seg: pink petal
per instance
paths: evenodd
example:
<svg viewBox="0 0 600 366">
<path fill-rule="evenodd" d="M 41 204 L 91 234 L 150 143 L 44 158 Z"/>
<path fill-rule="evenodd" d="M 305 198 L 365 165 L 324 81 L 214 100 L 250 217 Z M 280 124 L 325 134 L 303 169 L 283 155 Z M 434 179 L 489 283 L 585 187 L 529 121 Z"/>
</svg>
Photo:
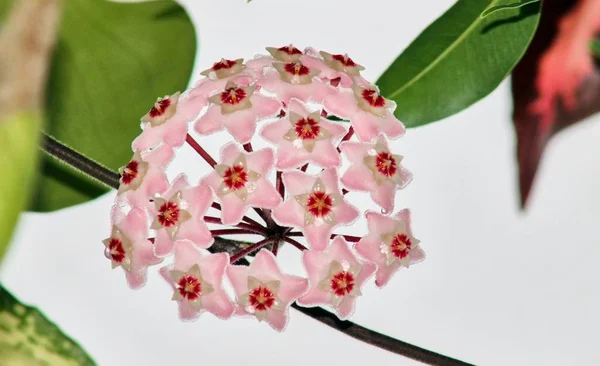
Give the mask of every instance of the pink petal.
<svg viewBox="0 0 600 366">
<path fill-rule="evenodd" d="M 354 254 L 350 251 L 349 246 L 345 239 L 343 237 L 337 236 L 332 242 L 330 249 L 328 251 L 330 257 L 339 260 L 346 261 L 351 264 L 357 264 L 359 263 L 357 259 Z"/>
<path fill-rule="evenodd" d="M 281 195 L 279 193 L 273 185 L 265 179 L 261 177 L 256 183 L 256 187 L 253 192 L 248 194 L 247 200 L 247 204 L 254 207 L 258 207 L 270 209 L 276 208 L 282 201 Z"/>
<path fill-rule="evenodd" d="M 274 154 L 272 149 L 268 148 L 263 148 L 247 155 L 246 161 L 249 170 L 254 171 L 264 176 L 268 174 L 271 170 L 274 164 Z"/>
<path fill-rule="evenodd" d="M 227 276 L 233 287 L 235 292 L 236 296 L 239 296 L 247 292 L 248 292 L 248 275 L 249 269 L 247 266 L 235 265 L 229 265 L 226 270 Z"/>
<path fill-rule="evenodd" d="M 307 292 L 309 284 L 307 279 L 295 276 L 287 275 L 283 275 L 282 285 L 278 293 L 280 300 L 285 303 L 288 304 L 294 301 Z"/>
<path fill-rule="evenodd" d="M 136 242 L 145 240 L 148 236 L 148 217 L 145 212 L 145 211 L 139 208 L 133 208 L 127 215 L 124 219 L 119 225 L 119 227 L 122 231 L 126 233 L 127 238 L 132 242 Z"/>
<path fill-rule="evenodd" d="M 159 229 L 161 230 L 157 230 L 155 241 L 154 249 L 157 256 L 162 257 L 168 256 L 173 248 L 174 241 L 172 240 L 164 229 Z"/>
<path fill-rule="evenodd" d="M 348 189 L 360 191 L 372 191 L 378 187 L 370 169 L 365 165 L 361 163 L 357 163 L 350 166 L 344 174 L 341 179 L 341 181 Z"/>
<path fill-rule="evenodd" d="M 174 269 L 182 271 L 187 271 L 194 265 L 200 262 L 202 258 L 201 254 L 194 248 L 192 243 L 186 240 L 177 240 L 174 251 Z"/>
<path fill-rule="evenodd" d="M 132 145 L 133 151 L 141 151 L 158 145 L 162 140 L 163 133 L 163 129 L 166 128 L 164 124 L 159 126 L 153 127 L 148 123 L 144 128 L 141 134 L 133 141 Z"/>
<path fill-rule="evenodd" d="M 282 179 L 287 191 L 288 191 L 291 196 L 304 193 L 309 192 L 313 185 L 315 181 L 315 177 L 305 173 L 297 171 L 292 171 L 288 172 L 284 172 L 282 175 Z"/>
<path fill-rule="evenodd" d="M 244 215 L 248 208 L 247 203 L 243 201 L 233 193 L 231 193 L 221 197 L 222 215 L 222 220 L 223 224 L 228 225 L 234 225 L 239 223 Z"/>
<path fill-rule="evenodd" d="M 298 304 L 304 307 L 312 307 L 316 306 L 330 303 L 331 299 L 331 296 L 329 292 L 321 290 L 317 287 L 313 287 L 303 296 L 297 300 Z"/>
<path fill-rule="evenodd" d="M 141 288 L 145 285 L 146 281 L 146 273 L 142 272 L 129 272 L 125 271 L 126 279 L 128 285 L 131 289 L 136 290 Z"/>
<path fill-rule="evenodd" d="M 322 224 L 318 226 L 313 224 L 306 227 L 303 229 L 306 239 L 307 243 L 312 250 L 321 251 L 326 249 L 329 243 L 330 238 L 332 231 L 331 226 L 326 224 Z"/>
<path fill-rule="evenodd" d="M 231 142 L 222 147 L 222 148 L 220 152 L 220 160 L 221 164 L 232 164 L 238 157 L 242 151 L 241 150 L 237 144 L 233 142 Z"/>
<path fill-rule="evenodd" d="M 215 291 L 204 296 L 202 300 L 202 304 L 205 309 L 209 312 L 222 319 L 226 319 L 231 317 L 235 311 L 235 306 L 225 291 L 221 289 Z"/>
<path fill-rule="evenodd" d="M 323 104 L 325 108 L 329 113 L 344 119 L 351 119 L 355 115 L 361 111 L 358 106 L 356 99 L 352 91 L 342 91 L 334 95 L 330 95 L 323 100 Z"/>
<path fill-rule="evenodd" d="M 256 93 L 251 96 L 252 109 L 260 119 L 268 118 L 277 115 L 281 108 L 281 103 L 276 99 L 268 97 Z"/>
<path fill-rule="evenodd" d="M 378 270 L 376 274 L 375 285 L 381 288 L 386 285 L 394 274 L 402 267 L 399 261 L 389 265 L 381 265 Z"/>
<path fill-rule="evenodd" d="M 354 312 L 355 307 L 356 297 L 349 296 L 345 296 L 345 297 L 341 302 L 335 309 L 336 312 L 340 320 L 345 320 L 349 318 Z"/>
<path fill-rule="evenodd" d="M 343 203 L 336 207 L 334 207 L 334 211 L 338 226 L 340 224 L 348 225 L 352 223 L 359 217 L 360 213 L 357 208 L 351 205 L 344 201 Z"/>
<path fill-rule="evenodd" d="M 191 97 L 189 93 L 184 93 L 179 99 L 177 106 L 176 114 L 170 119 L 174 122 L 189 122 L 195 118 L 208 103 L 208 98 L 197 98 Z"/>
<path fill-rule="evenodd" d="M 369 150 L 374 149 L 374 144 L 365 143 L 349 141 L 345 141 L 340 144 L 340 149 L 346 156 L 350 162 L 355 163 L 362 163 Z"/>
<path fill-rule="evenodd" d="M 396 192 L 399 186 L 393 182 L 389 181 L 385 181 L 375 189 L 371 191 L 371 196 L 373 200 L 376 204 L 380 206 L 385 213 L 389 213 L 393 211 Z"/>
<path fill-rule="evenodd" d="M 328 168 L 321 172 L 319 176 L 325 186 L 328 193 L 340 193 L 338 174 L 337 176 L 337 170 L 334 168 Z"/>
<path fill-rule="evenodd" d="M 278 144 L 283 141 L 286 141 L 282 138 L 289 130 L 292 126 L 291 125 L 286 118 L 284 118 L 278 121 L 266 124 L 260 131 L 260 135 L 268 141 L 273 143 Z"/>
<path fill-rule="evenodd" d="M 280 225 L 285 226 L 289 226 L 302 227 L 304 224 L 304 211 L 302 207 L 292 198 L 285 201 L 277 207 L 272 211 L 272 216 L 275 221 Z"/>
<path fill-rule="evenodd" d="M 338 122 L 338 123 L 328 121 L 327 119 L 321 117 L 320 122 L 321 126 L 328 131 L 334 136 L 335 141 L 339 140 L 348 132 L 349 126 L 347 126 L 347 123 Z"/>
<path fill-rule="evenodd" d="M 270 251 L 265 249 L 261 249 L 256 255 L 254 260 L 251 264 L 249 270 L 248 275 L 256 278 L 264 282 L 281 279 L 281 272 L 278 266 L 274 255 Z"/>
<path fill-rule="evenodd" d="M 287 324 L 288 320 L 288 311 L 287 309 L 284 311 L 277 311 L 271 310 L 267 312 L 265 320 L 272 328 L 280 332 L 284 330 Z"/>
<path fill-rule="evenodd" d="M 219 105 L 212 105 L 206 110 L 205 114 L 200 117 L 194 124 L 194 129 L 201 135 L 208 135 L 218 131 L 221 131 L 224 127 L 224 119 Z"/>
<path fill-rule="evenodd" d="M 341 165 L 341 160 L 336 148 L 332 145 L 330 141 L 318 141 L 315 146 L 313 151 L 310 155 L 310 161 L 324 168 L 337 167 Z"/>
<path fill-rule="evenodd" d="M 370 233 L 363 237 L 359 242 L 355 244 L 354 248 L 357 253 L 364 258 L 370 261 L 379 265 L 385 264 L 385 257 L 381 251 L 381 245 L 382 241 L 379 233 Z"/>
<path fill-rule="evenodd" d="M 360 141 L 365 142 L 370 142 L 374 140 L 377 136 L 380 130 L 379 122 L 381 118 L 367 112 L 359 110 L 350 118 L 353 128 L 356 134 Z"/>
<path fill-rule="evenodd" d="M 308 161 L 310 154 L 305 150 L 301 148 L 296 148 L 291 142 L 285 141 L 280 144 L 277 153 L 277 165 L 276 165 L 278 169 L 287 169 L 299 167 Z M 315 148 L 316 151 L 316 145 Z"/>
<path fill-rule="evenodd" d="M 404 125 L 397 119 L 395 117 L 390 111 L 387 111 L 385 116 L 380 119 L 380 126 L 382 131 L 386 134 L 389 139 L 395 139 L 404 135 L 405 131 Z"/>
<path fill-rule="evenodd" d="M 202 311 L 195 308 L 189 303 L 186 301 L 180 301 L 178 302 L 179 314 L 179 318 L 184 321 L 191 321 L 195 320 L 201 315 Z"/>
<path fill-rule="evenodd" d="M 143 160 L 148 163 L 160 167 L 165 167 L 171 162 L 174 157 L 175 152 L 172 146 L 166 144 L 163 144 L 149 152 L 143 154 Z"/>
<path fill-rule="evenodd" d="M 304 116 L 308 115 L 311 111 L 305 103 L 298 99 L 291 99 L 287 105 L 288 111 L 289 111 L 293 112 L 302 116 Z"/>
<path fill-rule="evenodd" d="M 174 121 L 171 119 L 165 123 L 166 127 L 163 133 L 162 140 L 167 144 L 173 147 L 178 147 L 182 146 L 185 141 L 188 130 L 188 125 L 187 121 Z"/>
<path fill-rule="evenodd" d="M 181 225 L 179 230 L 177 234 L 177 238 L 183 240 L 189 240 L 193 242 L 197 247 L 207 249 L 213 244 L 214 240 L 210 231 L 204 222 L 202 217 L 196 217 L 193 219 L 191 219 Z"/>
<path fill-rule="evenodd" d="M 370 211 L 365 214 L 368 223 L 369 231 L 374 233 L 383 234 L 391 232 L 397 227 L 397 223 L 394 219 L 380 214 L 375 212 Z"/>
<path fill-rule="evenodd" d="M 255 109 L 248 109 L 235 112 L 229 115 L 223 117 L 223 123 L 228 132 L 235 140 L 241 144 L 244 144 L 250 142 L 256 130 L 257 116 Z"/>
</svg>

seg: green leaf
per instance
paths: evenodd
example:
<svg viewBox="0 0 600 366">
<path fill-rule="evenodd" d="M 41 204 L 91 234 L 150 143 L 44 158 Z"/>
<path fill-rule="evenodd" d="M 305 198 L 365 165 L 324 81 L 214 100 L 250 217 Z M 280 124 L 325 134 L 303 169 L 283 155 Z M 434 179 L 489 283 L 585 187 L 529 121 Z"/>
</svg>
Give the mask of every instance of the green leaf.
<svg viewBox="0 0 600 366">
<path fill-rule="evenodd" d="M 479 17 L 484 18 L 491 14 L 495 13 L 495 12 L 504 10 L 509 9 L 517 9 L 522 7 L 533 3 L 539 2 L 542 0 L 529 0 L 527 1 L 519 2 L 506 5 L 502 5 L 494 6 L 491 7 L 486 9 Z"/>
<path fill-rule="evenodd" d="M 592 54 L 596 57 L 600 58 L 600 39 L 596 39 L 591 42 L 590 47 Z"/>
<path fill-rule="evenodd" d="M 78 344 L 61 332 L 61 330 L 36 309 L 22 304 L 11 294 L 0 285 L 0 360 L 2 365 L 19 366 L 78 366 L 95 365 L 95 363 Z"/>
<path fill-rule="evenodd" d="M 484 10 L 494 6 L 512 4 L 515 0 L 460 0 L 420 34 L 383 74 L 377 82 L 383 95 L 397 102 L 395 114 L 409 127 L 414 127 L 439 120 L 461 111 L 487 95 L 496 88 L 509 73 L 523 55 L 533 36 L 539 20 L 539 3 L 515 9 L 508 9 L 496 12 L 484 18 L 479 17 Z"/>
<path fill-rule="evenodd" d="M 196 47 L 194 27 L 184 9 L 172 0 L 161 0 L 133 3 L 119 3 L 102 0 L 71 0 L 62 2 L 64 9 L 58 43 L 54 54 L 47 93 L 48 134 L 103 165 L 115 170 L 124 165 L 131 157 L 131 142 L 140 132 L 140 119 L 150 108 L 158 97 L 185 89 L 191 75 Z M 42 169 L 44 176 L 38 183 L 33 210 L 45 211 L 58 209 L 87 201 L 104 193 L 107 189 L 91 179 L 81 175 L 65 165 L 45 157 Z M 8 1 L 0 1 L 0 13 L 5 14 Z"/>
<path fill-rule="evenodd" d="M 29 201 L 31 189 L 38 163 L 40 130 L 42 117 L 38 114 L 30 113 L 20 113 L 0 119 L 0 167 L 2 167 L 2 182 L 0 186 L 0 260 L 5 253 L 12 236 L 13 230 L 21 213 L 25 208 Z"/>
</svg>

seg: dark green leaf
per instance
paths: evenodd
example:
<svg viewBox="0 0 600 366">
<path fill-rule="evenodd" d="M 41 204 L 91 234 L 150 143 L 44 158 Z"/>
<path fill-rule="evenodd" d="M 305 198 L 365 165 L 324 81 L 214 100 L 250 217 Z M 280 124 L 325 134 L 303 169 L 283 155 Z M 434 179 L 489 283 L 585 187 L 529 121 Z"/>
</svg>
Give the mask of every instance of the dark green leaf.
<svg viewBox="0 0 600 366">
<path fill-rule="evenodd" d="M 6 250 L 21 211 L 25 209 L 30 197 L 31 187 L 38 164 L 40 130 L 41 130 L 41 118 L 40 114 L 24 113 L 19 113 L 12 116 L 0 119 L 0 167 L 2 167 L 2 181 L 0 189 L 0 259 L 2 258 Z"/>
<path fill-rule="evenodd" d="M 481 18 L 487 17 L 487 16 L 496 12 L 508 9 L 517 9 L 522 7 L 533 3 L 539 2 L 542 0 L 525 0 L 527 1 L 512 3 L 513 4 L 503 5 L 493 6 L 489 8 L 488 8 L 481 14 Z"/>
<path fill-rule="evenodd" d="M 95 365 L 95 363 L 77 343 L 61 332 L 61 330 L 36 309 L 22 304 L 9 292 L 0 286 L 0 364 L 14 366 L 80 366 Z"/>
<path fill-rule="evenodd" d="M 596 39 L 592 41 L 590 46 L 592 53 L 595 57 L 600 57 L 600 40 L 598 39 Z"/>
<path fill-rule="evenodd" d="M 161 0 L 133 3 L 118 3 L 102 0 L 64 0 L 64 11 L 58 44 L 54 56 L 47 93 L 48 133 L 76 150 L 114 170 L 125 164 L 131 156 L 131 142 L 140 132 L 140 117 L 148 111 L 158 97 L 185 89 L 189 80 L 195 55 L 196 43 L 194 28 L 184 9 L 172 0 Z M 54 210 L 87 201 L 105 192 L 106 188 L 94 181 L 76 173 L 71 169 L 46 157 L 43 163 L 44 176 L 38 184 L 34 209 L 42 211 Z M 2 1 L 0 10 L 5 10 L 7 1 Z"/>
<path fill-rule="evenodd" d="M 524 53 L 532 38 L 539 20 L 539 3 L 515 9 L 510 9 L 496 12 L 482 19 L 480 16 L 484 10 L 494 6 L 512 4 L 515 0 L 461 0 L 422 32 L 382 75 L 377 82 L 383 95 L 395 101 L 398 106 L 395 113 L 408 127 L 414 127 L 439 120 L 463 110 L 493 91 L 509 73 Z"/>
</svg>

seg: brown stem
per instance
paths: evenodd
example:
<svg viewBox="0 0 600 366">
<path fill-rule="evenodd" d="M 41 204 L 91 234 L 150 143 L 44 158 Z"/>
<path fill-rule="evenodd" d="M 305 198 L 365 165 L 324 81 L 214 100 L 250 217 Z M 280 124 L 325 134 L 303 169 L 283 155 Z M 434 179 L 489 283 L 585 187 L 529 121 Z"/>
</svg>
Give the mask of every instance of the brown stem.
<svg viewBox="0 0 600 366">
<path fill-rule="evenodd" d="M 211 230 L 211 234 L 214 236 L 229 235 L 240 235 L 244 234 L 259 235 L 263 235 L 261 234 L 257 234 L 256 232 L 246 229 L 217 229 L 215 230 Z"/>
<path fill-rule="evenodd" d="M 300 169 L 302 172 L 306 172 L 307 169 L 309 164 L 307 163 L 303 165 Z"/>
<path fill-rule="evenodd" d="M 250 142 L 248 143 L 243 145 L 243 149 L 244 148 L 246 152 L 253 152 L 253 149 L 251 144 Z"/>
<path fill-rule="evenodd" d="M 336 234 L 332 234 L 330 239 L 334 239 L 337 236 L 342 236 L 342 237 L 349 242 L 357 242 L 361 240 L 361 237 L 354 236 L 350 235 Z M 302 232 L 291 232 L 287 234 L 290 237 L 302 237 L 304 236 Z"/>
<path fill-rule="evenodd" d="M 266 229 L 265 227 L 254 220 L 246 216 L 243 216 L 242 219 L 244 221 L 251 225 L 253 225 L 261 229 Z M 211 206 L 211 207 L 216 209 L 220 211 L 222 209 L 220 204 L 216 202 L 213 202 Z"/>
<path fill-rule="evenodd" d="M 187 134 L 186 138 L 186 142 L 213 168 L 217 163 L 208 152 L 201 147 L 193 138 L 190 134 Z"/>
<path fill-rule="evenodd" d="M 276 188 L 279 192 L 282 198 L 284 198 L 285 191 L 285 187 L 282 180 L 282 173 L 281 171 L 277 171 L 276 176 Z"/>
<path fill-rule="evenodd" d="M 242 229 L 246 229 L 258 234 L 262 235 L 266 234 L 266 229 L 261 227 L 261 228 L 256 227 L 256 226 L 245 223 L 239 223 L 235 225 L 226 225 L 236 227 Z M 204 221 L 208 223 L 212 223 L 216 224 L 225 225 L 220 218 L 216 217 L 208 216 L 204 216 Z"/>
<path fill-rule="evenodd" d="M 347 141 L 352 138 L 352 137 L 354 134 L 354 130 L 352 126 L 350 126 L 350 127 L 347 134 L 344 136 L 340 142 L 340 144 L 345 141 Z M 341 152 L 339 145 L 338 146 L 337 148 L 338 152 Z"/>
<path fill-rule="evenodd" d="M 251 253 L 258 250 L 263 247 L 273 242 L 276 239 L 270 238 L 266 238 L 262 240 L 237 253 L 232 256 L 231 257 L 229 262 L 233 264 L 246 256 Z"/>
<path fill-rule="evenodd" d="M 297 241 L 287 236 L 283 237 L 283 239 L 284 241 L 292 245 L 302 251 L 307 250 L 309 249 Z"/>
<path fill-rule="evenodd" d="M 278 241 L 275 241 L 272 249 L 272 252 L 274 256 L 278 256 L 277 255 L 279 248 L 280 244 L 280 240 L 276 240 Z"/>
</svg>

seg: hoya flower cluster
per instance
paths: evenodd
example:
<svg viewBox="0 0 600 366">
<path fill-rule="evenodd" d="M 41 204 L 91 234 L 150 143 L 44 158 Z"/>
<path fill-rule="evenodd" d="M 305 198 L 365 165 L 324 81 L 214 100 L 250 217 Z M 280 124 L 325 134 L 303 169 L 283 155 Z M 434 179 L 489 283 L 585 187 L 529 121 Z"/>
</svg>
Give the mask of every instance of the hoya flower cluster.
<svg viewBox="0 0 600 366">
<path fill-rule="evenodd" d="M 393 213 L 396 192 L 409 184 L 412 175 L 401 165 L 403 157 L 390 151 L 387 141 L 404 135 L 404 126 L 393 115 L 395 104 L 380 95 L 377 87 L 360 76 L 363 67 L 346 55 L 298 49 L 291 45 L 278 48 L 266 48 L 270 55 L 260 55 L 249 61 L 223 59 L 201 73 L 206 77 L 185 92 L 159 98 L 142 120 L 143 131 L 133 142 L 134 157 L 121 169 L 120 187 L 111 216 L 112 228 L 110 237 L 105 240 L 105 254 L 114 267 L 122 267 L 130 286 L 135 289 L 144 285 L 148 266 L 159 265 L 168 257 L 174 258 L 159 271 L 173 289 L 172 299 L 178 303 L 182 319 L 193 319 L 206 311 L 224 319 L 234 315 L 253 316 L 280 331 L 287 325 L 289 304 L 296 302 L 302 306 L 329 305 L 342 320 L 349 317 L 365 283 L 375 274 L 375 284 L 382 288 L 398 269 L 422 260 L 425 255 L 411 231 L 409 210 Z M 183 173 L 169 182 L 164 171 L 178 149 L 187 141 L 211 167 L 199 182 L 190 182 Z M 281 245 L 291 245 L 301 250 L 306 277 L 290 275 L 280 270 L 275 257 Z M 227 251 L 215 252 L 215 237 L 256 234 L 260 239 L 230 255 Z M 223 148 L 215 161 L 191 135 L 208 136 L 224 129 L 232 138 Z M 352 191 L 367 191 L 383 213 L 369 211 L 363 214 L 347 198 Z M 368 222 L 368 234 L 362 238 L 343 234 L 339 230 L 352 224 L 363 215 Z M 254 150 L 250 141 L 263 138 L 271 147 Z M 230 297 L 224 287 L 225 280 L 232 285 L 235 298 Z M 246 215 L 253 209 L 264 222 L 260 223 Z M 342 155 L 351 164 L 342 170 Z M 230 227 L 210 230 L 207 224 Z M 217 216 L 206 215 L 209 209 L 219 212 Z M 309 164 L 315 174 L 306 173 Z"/>
</svg>

